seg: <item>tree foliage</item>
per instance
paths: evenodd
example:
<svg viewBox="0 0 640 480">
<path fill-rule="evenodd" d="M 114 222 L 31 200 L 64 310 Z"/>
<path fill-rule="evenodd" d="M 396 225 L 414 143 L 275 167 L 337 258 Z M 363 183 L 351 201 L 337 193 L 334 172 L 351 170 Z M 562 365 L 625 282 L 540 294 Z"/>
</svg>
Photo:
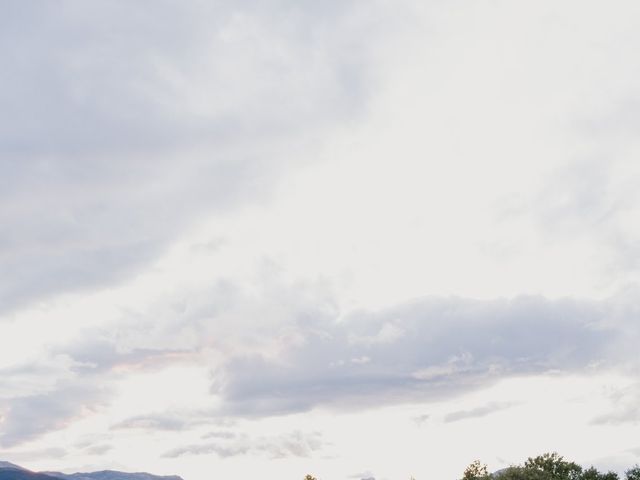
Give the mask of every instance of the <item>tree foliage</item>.
<svg viewBox="0 0 640 480">
<path fill-rule="evenodd" d="M 555 452 L 528 458 L 523 465 L 514 465 L 493 474 L 489 474 L 487 466 L 476 460 L 465 469 L 462 480 L 486 480 L 490 479 L 505 480 L 619 480 L 618 474 L 611 471 L 604 473 L 600 472 L 593 466 L 586 469 L 575 463 L 566 460 Z M 626 480 L 640 480 L 640 466 L 635 466 L 626 472 Z"/>
<path fill-rule="evenodd" d="M 463 480 L 487 480 L 491 478 L 486 464 L 482 464 L 479 460 L 474 460 L 465 470 L 463 476 Z"/>
<path fill-rule="evenodd" d="M 625 476 L 626 480 L 640 480 L 640 466 L 638 465 L 637 465 L 632 468 L 628 470 L 625 472 Z"/>
<path fill-rule="evenodd" d="M 553 453 L 546 453 L 532 458 L 528 458 L 524 466 L 525 469 L 540 471 L 546 474 L 544 478 L 551 480 L 579 480 L 582 473 L 582 468 L 574 462 L 565 461 L 564 458 L 554 451 Z"/>
<path fill-rule="evenodd" d="M 598 471 L 595 467 L 592 466 L 588 469 L 583 471 L 582 476 L 581 474 L 580 480 L 619 480 L 617 473 L 610 471 L 606 473 L 602 473 Z"/>
<path fill-rule="evenodd" d="M 501 472 L 499 476 L 496 477 L 502 480 L 549 480 L 550 476 L 546 472 L 536 469 L 528 468 L 521 466 L 512 466 Z"/>
</svg>

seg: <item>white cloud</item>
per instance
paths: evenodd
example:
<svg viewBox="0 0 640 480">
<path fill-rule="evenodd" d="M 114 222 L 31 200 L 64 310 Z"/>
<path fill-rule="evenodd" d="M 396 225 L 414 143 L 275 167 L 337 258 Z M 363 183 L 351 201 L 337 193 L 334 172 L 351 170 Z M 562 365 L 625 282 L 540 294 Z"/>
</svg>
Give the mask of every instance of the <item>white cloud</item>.
<svg viewBox="0 0 640 480">
<path fill-rule="evenodd" d="M 29 3 L 9 5 L 0 20 L 0 45 L 5 67 L 0 78 L 0 439 L 3 458 L 33 459 L 33 469 L 152 469 L 196 480 L 215 472 L 229 478 L 247 478 L 259 472 L 293 478 L 309 472 L 323 478 L 340 478 L 370 468 L 377 478 L 454 477 L 472 458 L 483 457 L 499 466 L 545 449 L 619 468 L 637 447 L 637 394 L 639 194 L 638 189 L 638 10 L 633 1 L 614 1 L 604 9 L 596 2 L 479 3 L 354 1 L 305 2 L 140 2 L 64 0 L 53 6 Z M 510 441 L 520 427 L 530 432 L 520 445 Z M 608 439 L 587 445 L 582 438 Z M 548 429 L 561 429 L 549 440 Z"/>
</svg>

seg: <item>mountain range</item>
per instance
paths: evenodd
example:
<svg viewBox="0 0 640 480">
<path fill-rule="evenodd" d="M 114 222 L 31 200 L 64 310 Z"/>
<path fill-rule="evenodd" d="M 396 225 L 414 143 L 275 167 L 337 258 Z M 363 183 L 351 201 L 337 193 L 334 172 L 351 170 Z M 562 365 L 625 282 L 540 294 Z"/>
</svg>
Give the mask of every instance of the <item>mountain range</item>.
<svg viewBox="0 0 640 480">
<path fill-rule="evenodd" d="M 53 472 L 49 471 L 41 472 L 34 472 L 22 467 L 6 461 L 0 461 L 0 480 L 102 480 L 184 480 L 177 475 L 165 476 L 160 476 L 142 472 L 131 473 L 118 471 L 108 470 L 93 472 L 66 474 L 59 472 Z"/>
</svg>

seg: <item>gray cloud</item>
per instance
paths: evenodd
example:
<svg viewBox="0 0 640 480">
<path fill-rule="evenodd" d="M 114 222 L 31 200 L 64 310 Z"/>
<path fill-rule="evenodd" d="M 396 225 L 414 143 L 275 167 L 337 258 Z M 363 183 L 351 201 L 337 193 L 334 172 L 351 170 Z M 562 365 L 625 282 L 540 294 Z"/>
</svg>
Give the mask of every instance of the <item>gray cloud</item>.
<svg viewBox="0 0 640 480">
<path fill-rule="evenodd" d="M 56 295 L 118 284 L 133 278 L 200 220 L 269 198 L 284 172 L 312 159 L 334 128 L 352 127 L 378 91 L 371 55 L 395 55 L 398 45 L 385 41 L 386 29 L 405 2 L 244 0 L 208 2 L 97 0 L 62 0 L 53 5 L 42 2 L 11 2 L 0 17 L 0 105 L 0 321 L 10 321 L 16 309 L 39 306 Z M 211 367 L 212 406 L 198 411 L 136 412 L 111 426 L 113 437 L 137 432 L 222 428 L 229 418 L 284 414 L 322 407 L 349 409 L 451 397 L 514 375 L 620 369 L 638 359 L 638 292 L 600 302 L 534 297 L 482 301 L 460 298 L 424 298 L 376 312 L 361 311 L 344 317 L 331 295 L 283 285 L 233 285 L 224 282 L 152 307 L 145 305 L 97 331 L 81 333 L 75 341 L 46 350 L 40 359 L 0 370 L 0 446 L 12 448 L 64 427 L 111 401 L 113 383 L 133 370 L 154 370 L 197 359 L 199 368 Z M 554 20 L 564 35 L 548 40 L 561 53 L 555 61 L 538 48 L 499 52 L 506 78 L 518 94 L 533 89 L 510 71 L 538 71 L 534 109 L 515 101 L 531 139 L 552 130 L 548 153 L 591 150 L 592 158 L 549 173 L 541 189 L 526 198 L 514 239 L 497 231 L 498 256 L 527 247 L 519 235 L 540 234 L 542 249 L 558 240 L 569 249 L 578 237 L 594 248 L 596 268 L 609 265 L 612 283 L 635 279 L 640 243 L 633 225 L 638 203 L 637 175 L 620 182 L 621 165 L 634 154 L 638 115 L 638 102 L 621 101 L 622 108 L 587 125 L 593 132 L 577 136 L 579 149 L 555 144 L 558 117 L 569 116 L 548 93 L 576 90 L 571 105 L 606 89 L 607 100 L 622 88 L 607 88 L 605 75 L 588 89 L 573 76 L 590 56 L 573 55 L 569 75 L 546 75 L 577 44 L 593 45 L 599 35 L 569 35 L 578 42 L 564 42 L 565 24 Z M 448 64 L 474 40 L 476 19 L 461 37 L 451 25 L 464 17 L 455 10 L 428 7 L 426 27 L 437 29 L 414 40 L 434 42 L 419 50 L 405 43 L 397 51 L 423 60 L 402 72 L 384 71 L 397 85 L 384 85 L 384 97 L 394 103 L 389 113 L 401 117 L 413 94 L 435 100 L 432 114 L 408 110 L 449 147 L 464 129 L 482 141 L 468 152 L 516 158 L 521 146 L 502 148 L 504 131 L 495 127 L 495 139 L 472 123 L 511 112 L 494 106 L 510 96 L 487 94 L 487 103 L 467 103 L 495 82 L 490 75 L 469 83 L 464 78 L 485 60 L 451 70 Z M 311 456 L 324 445 L 318 435 L 301 433 L 256 439 L 223 430 L 204 435 L 201 443 L 167 451 L 166 457 L 212 454 L 223 457 L 256 454 L 274 458 Z M 613 397 L 613 410 L 594 419 L 597 424 L 638 423 L 640 416 L 637 387 Z M 382 140 L 380 154 L 407 154 L 423 140 L 421 128 Z M 28 452 L 36 458 L 74 453 L 100 455 L 111 450 L 112 438 L 100 438 L 74 450 L 52 449 Z M 626 49 L 621 56 L 616 42 L 599 42 L 599 57 L 624 61 L 637 39 L 624 33 Z M 496 403 L 446 415 L 445 422 L 486 415 L 509 405 Z M 423 74 L 436 78 L 419 92 L 403 91 L 404 75 Z M 633 72 L 595 61 L 595 68 L 625 81 Z M 195 252 L 224 250 L 225 237 L 192 245 Z M 481 52 L 495 47 L 478 36 Z M 437 161 L 438 148 L 421 151 Z M 374 116 L 375 132 L 387 121 Z M 388 180 L 378 173 L 381 191 Z M 467 117 L 469 104 L 479 113 Z M 414 418 L 424 424 L 428 414 Z M 368 143 L 366 134 L 354 141 Z"/>
<path fill-rule="evenodd" d="M 87 342 L 83 336 L 81 343 L 87 348 L 76 349 L 77 344 L 69 345 L 65 354 L 56 348 L 43 352 L 42 358 L 37 361 L 0 370 L 4 387 L 0 397 L 0 446 L 8 447 L 24 443 L 50 431 L 62 429 L 70 423 L 108 403 L 111 399 L 113 381 L 132 369 L 158 369 L 170 364 L 184 361 L 183 352 L 142 349 L 119 352 L 106 340 L 99 341 L 94 338 Z M 122 424 L 121 428 L 147 427 L 157 429 L 175 429 L 183 427 L 182 422 L 176 419 L 171 425 L 168 418 L 148 416 L 130 419 Z"/>
<path fill-rule="evenodd" d="M 553 370 L 581 371 L 598 362 L 604 368 L 608 364 L 613 343 L 620 340 L 620 332 L 605 324 L 610 309 L 607 305 L 569 300 L 548 300 L 541 297 L 520 297 L 512 300 L 476 301 L 457 298 L 427 298 L 376 313 L 361 313 L 339 323 L 328 317 L 304 318 L 298 324 L 300 335 L 305 339 L 289 348 L 276 360 L 257 355 L 232 358 L 218 373 L 219 377 L 214 388 L 225 400 L 224 413 L 235 415 L 267 415 L 304 411 L 319 405 L 331 405 L 342 408 L 434 398 L 443 398 L 486 385 L 494 381 L 511 375 L 538 374 Z M 389 324 L 406 333 L 388 342 L 361 342 L 389 329 Z M 354 362 L 350 359 L 368 357 L 368 362 Z"/>
<path fill-rule="evenodd" d="M 144 1 L 138 4 L 101 1 L 90 8 L 77 1 L 67 0 L 55 8 L 38 4 L 13 5 L 3 17 L 4 53 L 12 74 L 4 76 L 3 105 L 5 118 L 14 120 L 4 126 L 1 145 L 13 152 L 41 152 L 66 154 L 92 152 L 112 153 L 139 149 L 161 151 L 177 144 L 192 144 L 210 140 L 237 140 L 250 133 L 273 132 L 274 123 L 294 126 L 329 117 L 350 108 L 356 108 L 361 85 L 366 44 L 345 29 L 357 2 L 327 2 L 319 9 L 307 1 L 296 5 L 281 0 L 267 6 L 257 1 L 205 3 L 189 2 L 178 5 L 167 2 L 156 3 L 152 12 Z M 263 108 L 280 106 L 279 110 Z"/>
<path fill-rule="evenodd" d="M 218 438 L 219 439 L 231 439 L 236 437 L 237 436 L 234 432 L 226 431 L 214 431 L 206 434 L 202 436 L 202 439 Z"/>
<path fill-rule="evenodd" d="M 90 455 L 102 455 L 110 451 L 114 448 L 112 445 L 104 444 L 99 444 L 101 445 L 96 445 L 90 446 L 84 449 L 84 453 L 86 453 Z"/>
<path fill-rule="evenodd" d="M 198 444 L 175 448 L 164 453 L 162 457 L 169 458 L 175 458 L 187 455 L 202 455 L 215 454 L 223 458 L 247 454 L 250 450 L 250 446 L 245 444 L 231 445 L 221 445 L 217 443 L 208 443 L 204 444 Z"/>
<path fill-rule="evenodd" d="M 428 414 L 423 414 L 418 416 L 412 417 L 412 419 L 417 425 L 421 425 L 425 423 L 426 421 L 430 419 L 431 416 Z"/>
<path fill-rule="evenodd" d="M 364 472 L 350 475 L 349 474 L 349 478 L 352 478 L 360 480 L 375 480 L 375 478 L 371 472 L 367 471 Z"/>
<path fill-rule="evenodd" d="M 102 335 L 100 331 L 85 332 L 76 342 L 54 351 L 68 356 L 74 360 L 73 370 L 82 373 L 90 373 L 107 372 L 115 368 L 125 368 L 143 370 L 160 369 L 169 364 L 173 364 L 192 359 L 193 352 L 185 349 L 164 349 L 134 348 L 130 350 L 124 350 L 118 349 L 115 341 L 108 335 Z"/>
<path fill-rule="evenodd" d="M 629 423 L 634 424 L 640 423 L 640 382 L 625 388 L 614 392 L 610 395 L 610 399 L 613 404 L 613 408 L 608 412 L 593 418 L 591 423 L 597 425 L 603 425 L 607 424 L 614 425 Z"/>
<path fill-rule="evenodd" d="M 186 420 L 177 416 L 172 416 L 160 414 L 156 415 L 151 414 L 147 415 L 142 415 L 128 418 L 113 425 L 110 429 L 136 429 L 153 430 L 176 431 L 184 430 L 184 429 L 193 424 Z"/>
<path fill-rule="evenodd" d="M 473 418 L 483 417 L 499 411 L 501 411 L 513 407 L 518 404 L 514 402 L 492 402 L 474 409 L 457 411 L 445 415 L 444 420 L 447 423 Z"/>
<path fill-rule="evenodd" d="M 0 270 L 13 272 L 0 286 L 0 304 L 5 311 L 49 295 L 123 281 L 162 252 L 169 242 L 201 216 L 263 197 L 282 169 L 293 164 L 291 151 L 312 151 L 326 131 L 340 122 L 355 118 L 367 99 L 368 57 L 373 44 L 366 35 L 377 19 L 389 14 L 381 9 L 375 15 L 359 16 L 359 2 L 325 2 L 320 10 L 311 3 L 276 2 L 267 7 L 260 2 L 156 2 L 150 11 L 147 3 L 97 1 L 89 8 L 81 2 L 66 0 L 53 7 L 42 3 L 16 4 L 7 7 L 0 22 L 0 50 L 6 64 L 0 82 L 0 146 Z"/>
<path fill-rule="evenodd" d="M 66 351 L 69 359 L 57 374 L 61 378 L 70 372 L 74 389 L 83 388 L 77 396 L 60 381 L 48 392 L 5 399 L 4 423 L 0 427 L 0 442 L 12 445 L 65 425 L 85 408 L 93 408 L 108 399 L 108 385 L 124 368 L 162 368 L 176 362 L 207 362 L 209 349 L 224 351 L 223 362 L 212 368 L 212 391 L 222 406 L 189 411 L 146 412 L 115 423 L 112 430 L 131 429 L 179 431 L 205 425 L 225 426 L 225 422 L 236 417 L 266 416 L 302 412 L 318 406 L 346 409 L 449 398 L 512 376 L 562 371 L 572 373 L 623 367 L 635 356 L 633 346 L 638 338 L 637 328 L 633 326 L 633 296 L 594 303 L 569 299 L 548 300 L 542 297 L 521 297 L 488 301 L 427 297 L 376 312 L 358 311 L 337 322 L 331 302 L 308 286 L 262 289 L 269 302 L 278 304 L 278 322 L 268 322 L 270 303 L 262 305 L 260 298 L 252 298 L 254 310 L 260 312 L 263 323 L 219 322 L 220 318 L 236 318 L 229 313 L 247 302 L 240 290 L 218 302 L 217 294 L 207 298 L 217 306 L 207 310 L 205 301 L 183 315 L 173 315 L 159 331 L 144 331 L 145 349 L 134 349 L 136 337 L 101 337 L 94 332 L 57 351 Z M 216 453 L 223 456 L 247 452 L 244 442 L 229 443 L 225 433 L 212 441 L 170 453 L 176 456 L 190 453 Z M 190 345 L 177 350 L 148 347 L 150 339 L 157 339 L 162 347 L 170 346 L 183 330 L 196 327 L 198 334 Z M 505 405 L 491 405 L 471 412 L 454 412 L 448 420 L 487 414 Z M 120 351 L 112 346 L 124 340 L 132 349 Z M 217 340 L 227 337 L 233 348 Z M 97 348 L 78 348 L 86 343 Z M 268 454 L 278 456 L 273 448 Z"/>
<path fill-rule="evenodd" d="M 626 151 L 635 140 L 633 135 L 611 136 L 604 132 L 587 132 L 597 144 L 589 155 L 550 171 L 545 177 L 539 191 L 520 207 L 517 215 L 530 215 L 537 230 L 543 239 L 554 241 L 590 241 L 597 246 L 598 255 L 593 257 L 594 267 L 599 270 L 602 285 L 636 282 L 635 273 L 638 268 L 640 238 L 635 230 L 629 228 L 629 219 L 637 216 L 640 211 L 640 204 L 637 189 L 640 174 L 628 166 L 634 164 L 634 159 Z"/>
<path fill-rule="evenodd" d="M 143 414 L 130 417 L 116 423 L 111 426 L 111 430 L 125 430 L 172 431 L 183 431 L 205 425 L 220 428 L 229 428 L 235 426 L 235 421 L 230 418 L 220 418 L 213 409 L 190 409 L 185 409 L 177 410 L 173 409 L 168 411 Z M 226 430 L 216 430 L 203 435 L 201 438 L 206 439 L 214 438 L 219 439 L 230 439 L 236 436 L 234 432 Z"/>
<path fill-rule="evenodd" d="M 166 452 L 163 456 L 169 458 L 174 458 L 186 455 L 198 455 L 215 454 L 221 457 L 227 457 L 250 454 L 265 454 L 272 458 L 301 457 L 308 457 L 322 448 L 325 444 L 319 433 L 304 433 L 297 430 L 288 434 L 270 437 L 260 437 L 253 439 L 247 436 L 233 437 L 224 443 L 205 443 L 180 447 Z"/>
<path fill-rule="evenodd" d="M 55 447 L 49 448 L 18 451 L 13 450 L 5 455 L 0 452 L 3 457 L 11 457 L 16 462 L 30 462 L 41 459 L 58 458 L 62 458 L 69 455 L 69 451 L 63 448 Z M 0 462 L 1 465 L 4 462 Z"/>
<path fill-rule="evenodd" d="M 108 387 L 98 386 L 88 381 L 69 380 L 59 382 L 52 391 L 28 396 L 12 398 L 8 400 L 0 399 L 0 447 L 10 447 L 34 439 L 46 432 L 63 428 L 73 421 L 108 401 L 109 397 Z"/>
</svg>

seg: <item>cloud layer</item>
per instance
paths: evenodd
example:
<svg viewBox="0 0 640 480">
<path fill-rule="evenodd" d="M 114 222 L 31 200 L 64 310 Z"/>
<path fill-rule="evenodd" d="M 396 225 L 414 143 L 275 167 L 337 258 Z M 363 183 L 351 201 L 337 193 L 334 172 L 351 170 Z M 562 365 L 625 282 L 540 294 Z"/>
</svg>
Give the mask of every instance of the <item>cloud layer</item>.
<svg viewBox="0 0 640 480">
<path fill-rule="evenodd" d="M 304 412 L 317 407 L 345 410 L 453 398 L 511 377 L 552 373 L 585 373 L 632 366 L 624 356 L 616 360 L 612 353 L 631 341 L 624 329 L 628 321 L 613 321 L 616 309 L 622 308 L 614 302 L 580 302 L 567 299 L 551 301 L 541 297 L 521 297 L 511 300 L 481 301 L 457 298 L 424 298 L 376 312 L 358 312 L 339 320 L 311 303 L 287 314 L 291 320 L 277 327 L 256 325 L 248 337 L 242 327 L 231 338 L 249 340 L 251 348 L 227 351 L 223 359 L 215 362 L 210 345 L 221 332 L 216 317 L 190 324 L 178 319 L 181 330 L 197 327 L 202 335 L 187 351 L 139 349 L 118 353 L 113 339 L 95 343 L 84 337 L 77 342 L 84 348 L 66 346 L 66 360 L 54 375 L 61 378 L 47 390 L 5 398 L 1 444 L 9 446 L 30 440 L 104 404 L 110 385 L 132 372 L 159 372 L 173 365 L 194 365 L 210 361 L 210 400 L 202 408 L 139 414 L 112 424 L 112 430 L 183 431 L 232 418 L 251 418 Z M 482 415 L 511 406 L 495 402 L 479 409 L 450 413 L 446 422 Z M 25 378 L 23 370 L 4 372 L 6 380 Z M 218 451 L 216 442 L 207 451 Z"/>
<path fill-rule="evenodd" d="M 353 18 L 353 5 L 330 1 L 321 9 L 282 2 L 267 8 L 259 2 L 184 3 L 175 5 L 160 1 L 153 9 L 124 2 L 98 2 L 90 7 L 74 1 L 65 1 L 53 8 L 43 4 L 16 4 L 9 7 L 2 20 L 3 49 L 7 73 L 2 78 L 0 130 L 0 179 L 1 270 L 14 273 L 0 285 L 0 309 L 5 310 L 58 293 L 122 282 L 161 254 L 171 241 L 206 213 L 223 211 L 261 199 L 270 189 L 283 167 L 308 162 L 295 152 L 317 144 L 328 128 L 356 117 L 368 99 L 363 77 L 369 58 L 365 37 L 372 21 Z"/>
<path fill-rule="evenodd" d="M 569 371 L 583 370 L 607 360 L 609 350 L 619 339 L 619 332 L 607 326 L 606 306 L 567 300 L 550 301 L 539 297 L 523 297 L 515 299 L 484 302 L 461 299 L 424 299 L 379 312 L 357 314 L 338 323 L 328 318 L 302 319 L 298 325 L 303 339 L 274 360 L 258 356 L 232 359 L 221 374 L 226 380 L 219 387 L 228 411 L 245 415 L 279 413 L 305 410 L 320 405 L 353 406 L 358 408 L 367 403 L 374 405 L 388 402 L 415 401 L 457 394 L 508 376 L 534 374 L 556 370 Z"/>
<path fill-rule="evenodd" d="M 603 10 L 597 2 L 473 3 L 398 1 L 186 1 L 63 0 L 56 3 L 14 2 L 4 8 L 0 31 L 0 253 L 0 458 L 56 461 L 42 469 L 68 469 L 71 457 L 84 469 L 148 469 L 147 464 L 196 480 L 215 471 L 226 478 L 295 475 L 312 470 L 319 478 L 362 477 L 407 478 L 406 467 L 430 452 L 429 466 L 444 462 L 446 445 L 473 459 L 492 448 L 518 459 L 526 442 L 538 449 L 549 418 L 564 426 L 553 439 L 590 456 L 600 451 L 620 459 L 636 448 L 638 389 L 640 200 L 637 132 L 640 65 L 637 4 L 616 0 Z M 471 424 L 510 435 L 517 419 L 528 422 L 539 412 L 547 412 L 519 447 L 496 438 L 476 442 Z M 563 392 L 556 397 L 534 391 L 550 385 Z M 422 476 L 454 478 L 445 467 Z M 588 432 L 607 443 L 584 445 Z"/>
</svg>

